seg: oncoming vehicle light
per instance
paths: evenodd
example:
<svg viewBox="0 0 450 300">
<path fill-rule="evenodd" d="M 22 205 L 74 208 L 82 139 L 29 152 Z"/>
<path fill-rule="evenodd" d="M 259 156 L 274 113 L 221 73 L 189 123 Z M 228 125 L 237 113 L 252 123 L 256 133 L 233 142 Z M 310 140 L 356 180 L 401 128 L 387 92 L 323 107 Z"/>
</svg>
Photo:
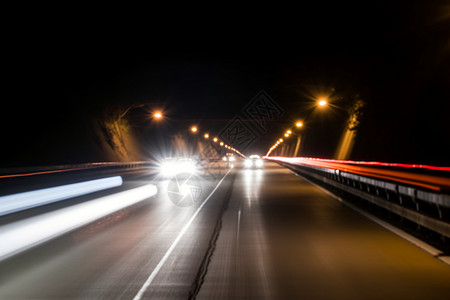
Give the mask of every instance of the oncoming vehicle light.
<svg viewBox="0 0 450 300">
<path fill-rule="evenodd" d="M 177 158 L 179 159 L 172 158 L 168 158 L 163 162 L 161 163 L 160 168 L 160 172 L 162 176 L 167 177 L 173 176 L 177 174 L 184 173 L 196 173 L 197 168 L 194 160 L 186 158 Z"/>
<path fill-rule="evenodd" d="M 250 159 L 246 159 L 244 162 L 245 167 L 248 167 L 249 168 L 253 166 L 253 161 Z"/>
<path fill-rule="evenodd" d="M 249 168 L 262 168 L 263 166 L 263 161 L 261 157 L 257 155 L 250 155 L 244 162 L 244 167 Z"/>
<path fill-rule="evenodd" d="M 262 167 L 263 165 L 263 160 L 262 159 L 259 159 L 255 160 L 255 166 L 258 167 Z"/>
</svg>

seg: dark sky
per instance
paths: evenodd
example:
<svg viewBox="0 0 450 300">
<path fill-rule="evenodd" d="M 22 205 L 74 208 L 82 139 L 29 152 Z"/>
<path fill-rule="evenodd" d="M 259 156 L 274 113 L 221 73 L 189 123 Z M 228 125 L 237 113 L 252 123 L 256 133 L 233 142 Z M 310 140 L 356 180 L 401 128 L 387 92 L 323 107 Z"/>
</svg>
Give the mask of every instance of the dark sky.
<svg viewBox="0 0 450 300">
<path fill-rule="evenodd" d="M 272 126 L 253 147 L 263 153 L 290 121 L 304 114 L 309 100 L 307 95 L 316 89 L 335 89 L 336 99 L 346 99 L 358 93 L 367 104 L 354 152 L 354 159 L 450 164 L 449 129 L 448 121 L 450 94 L 450 27 L 449 8 L 445 1 L 408 1 L 403 3 L 360 6 L 328 5 L 285 7 L 220 7 L 150 9 L 139 12 L 97 12 L 89 13 L 73 11 L 54 15 L 21 14 L 8 28 L 4 43 L 7 54 L 3 56 L 4 90 L 2 105 L 3 151 L 2 166 L 88 161 L 95 160 L 86 142 L 89 136 L 89 120 L 109 105 L 128 106 L 132 104 L 163 104 L 171 115 L 172 122 L 211 119 L 232 119 L 260 90 L 264 90 L 286 111 L 285 118 Z M 310 131 L 308 154 L 321 157 L 330 157 L 336 147 L 329 144 L 340 134 L 343 111 L 337 109 Z"/>
</svg>

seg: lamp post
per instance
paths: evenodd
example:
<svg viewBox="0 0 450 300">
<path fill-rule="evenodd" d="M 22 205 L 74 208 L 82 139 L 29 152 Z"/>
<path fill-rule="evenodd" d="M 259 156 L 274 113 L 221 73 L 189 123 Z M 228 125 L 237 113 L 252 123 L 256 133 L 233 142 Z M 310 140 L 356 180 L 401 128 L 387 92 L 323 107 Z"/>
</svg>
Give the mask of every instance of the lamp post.
<svg viewBox="0 0 450 300">
<path fill-rule="evenodd" d="M 141 104 L 139 105 L 132 105 L 127 108 L 121 113 L 117 119 L 118 122 L 120 122 L 125 115 L 132 109 L 139 108 L 141 108 L 147 105 L 148 104 Z M 152 115 L 151 115 L 155 120 L 159 120 L 163 118 L 163 112 L 160 110 L 153 110 Z"/>
<path fill-rule="evenodd" d="M 297 140 L 293 155 L 295 158 L 298 154 L 298 153 L 300 145 L 301 139 L 301 135 L 299 134 L 295 135 L 297 136 Z M 303 127 L 303 122 L 301 121 L 297 121 L 296 124 L 295 123 L 297 129 L 299 129 Z"/>
<path fill-rule="evenodd" d="M 301 141 L 302 137 L 300 133 L 296 134 L 293 133 L 294 129 L 301 129 L 303 126 L 303 121 L 299 120 L 295 122 L 295 126 L 293 130 L 289 129 L 284 133 L 284 138 L 288 138 L 293 134 L 297 137 L 296 144 L 293 153 L 294 158 L 298 155 L 300 148 Z M 328 100 L 325 98 L 321 98 L 316 100 L 316 107 L 323 108 L 327 106 L 328 106 Z M 269 150 L 266 155 L 270 155 L 279 145 L 283 140 L 281 138 L 279 141 L 272 146 Z M 279 155 L 284 155 L 285 153 L 289 154 L 290 150 L 289 146 L 285 144 L 281 147 L 281 154 Z"/>
<path fill-rule="evenodd" d="M 302 137 L 301 134 L 296 134 L 297 139 L 296 144 L 293 155 L 295 157 L 297 157 L 299 153 L 301 141 Z M 328 100 L 325 98 L 321 98 L 317 100 L 316 105 L 316 106 L 320 108 L 326 108 L 324 107 L 328 106 Z M 297 129 L 301 129 L 303 126 L 303 121 L 297 121 L 295 125 Z"/>
</svg>

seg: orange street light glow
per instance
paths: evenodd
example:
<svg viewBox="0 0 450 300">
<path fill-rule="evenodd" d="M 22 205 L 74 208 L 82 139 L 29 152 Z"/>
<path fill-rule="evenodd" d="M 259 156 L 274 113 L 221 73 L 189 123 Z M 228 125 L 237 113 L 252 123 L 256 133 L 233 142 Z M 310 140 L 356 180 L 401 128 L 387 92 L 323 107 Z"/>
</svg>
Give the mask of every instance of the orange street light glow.
<svg viewBox="0 0 450 300">
<path fill-rule="evenodd" d="M 162 117 L 162 113 L 158 111 L 154 113 L 153 116 L 155 119 L 161 119 Z"/>
<path fill-rule="evenodd" d="M 296 128 L 297 126 L 298 128 L 303 126 L 303 123 L 300 121 L 299 120 L 296 124 Z"/>
<path fill-rule="evenodd" d="M 223 146 L 225 144 L 222 142 L 220 142 L 220 146 Z"/>
<path fill-rule="evenodd" d="M 325 99 L 321 99 L 318 103 L 318 105 L 323 107 L 323 106 L 327 105 L 327 101 Z"/>
<path fill-rule="evenodd" d="M 198 128 L 196 126 L 192 126 L 191 129 L 192 132 L 194 133 L 198 131 Z"/>
<path fill-rule="evenodd" d="M 214 142 L 218 142 L 218 138 L 216 136 L 213 140 Z"/>
<path fill-rule="evenodd" d="M 204 136 L 205 139 L 208 139 L 209 138 L 209 134 L 207 133 L 205 133 Z"/>
</svg>

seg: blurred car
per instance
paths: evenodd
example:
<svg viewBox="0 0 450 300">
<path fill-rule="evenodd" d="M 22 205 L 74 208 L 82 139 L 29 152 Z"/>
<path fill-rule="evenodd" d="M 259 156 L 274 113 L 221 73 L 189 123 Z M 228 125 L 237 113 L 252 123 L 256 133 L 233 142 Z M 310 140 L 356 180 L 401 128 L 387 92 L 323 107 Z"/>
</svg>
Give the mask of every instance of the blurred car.
<svg viewBox="0 0 450 300">
<path fill-rule="evenodd" d="M 229 153 L 227 153 L 222 159 L 224 160 L 222 161 L 233 162 L 235 161 L 235 158 L 233 154 Z"/>
<path fill-rule="evenodd" d="M 196 159 L 180 157 L 180 158 L 167 157 L 161 162 L 160 167 L 160 174 L 164 177 L 169 177 L 174 176 L 181 173 L 196 173 L 198 167 Z"/>
<path fill-rule="evenodd" d="M 263 160 L 260 156 L 256 155 L 250 155 L 244 162 L 244 167 L 247 168 L 262 168 L 264 163 L 263 164 Z"/>
</svg>

